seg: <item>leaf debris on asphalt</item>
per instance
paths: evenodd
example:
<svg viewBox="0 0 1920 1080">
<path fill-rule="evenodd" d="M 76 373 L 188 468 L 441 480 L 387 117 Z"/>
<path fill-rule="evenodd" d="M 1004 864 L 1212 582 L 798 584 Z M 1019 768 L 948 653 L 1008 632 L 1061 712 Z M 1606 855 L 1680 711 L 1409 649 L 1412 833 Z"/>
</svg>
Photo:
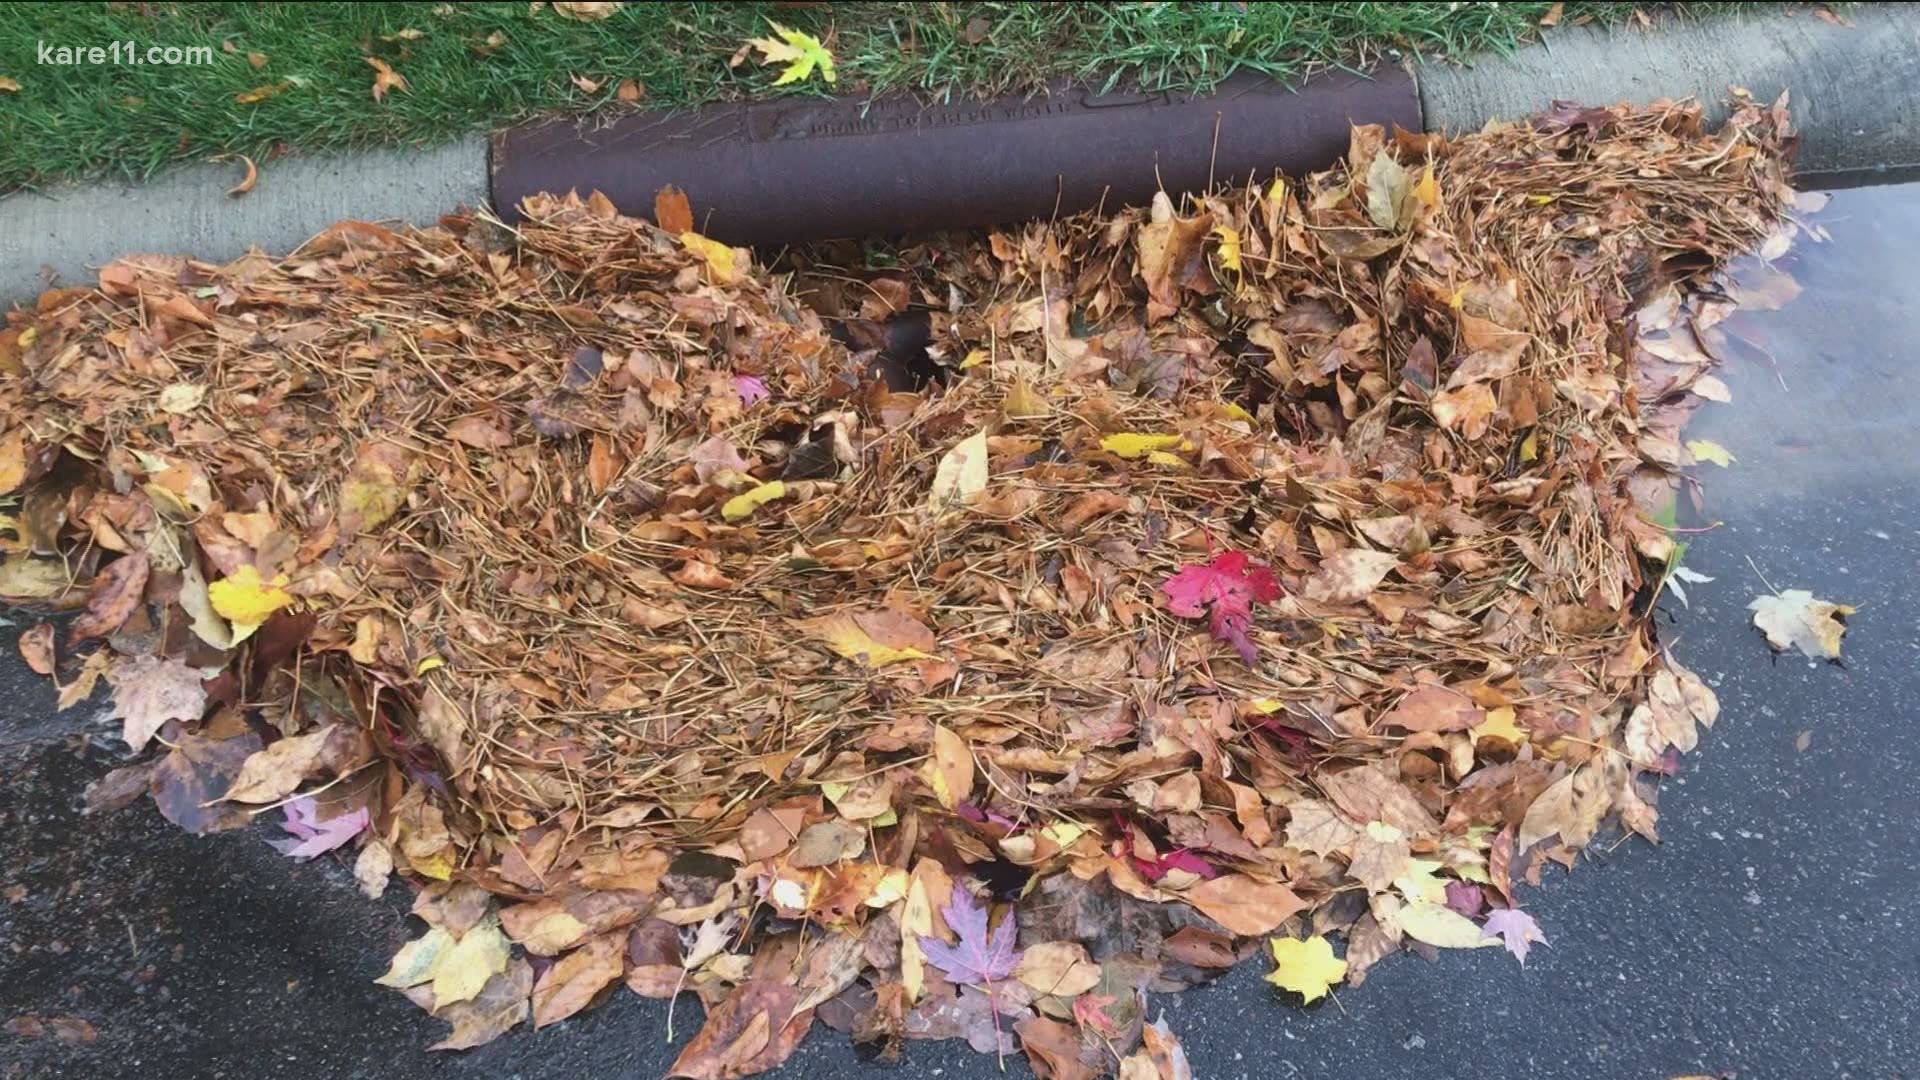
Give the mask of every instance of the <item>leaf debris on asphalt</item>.
<svg viewBox="0 0 1920 1080">
<path fill-rule="evenodd" d="M 1136 209 L 897 245 L 880 261 L 847 244 L 794 249 L 774 273 L 698 231 L 685 195 L 663 191 L 650 224 L 597 195 L 530 198 L 515 230 L 466 214 L 421 231 L 342 221 L 285 259 L 121 259 L 91 287 L 49 291 L 0 331 L 0 468 L 12 545 L 0 571 L 10 597 L 85 607 L 60 654 L 40 629 L 22 647 L 35 665 L 115 678 L 129 743 L 164 742 L 155 764 L 100 792 L 103 807 L 146 786 L 164 815 L 194 832 L 228 828 L 285 799 L 293 852 L 345 860 L 370 896 L 398 874 L 430 926 L 381 978 L 454 1027 L 443 1049 L 558 1021 L 619 992 L 699 996 L 708 1014 L 675 1074 L 734 1077 L 778 1066 L 816 1018 L 887 1048 L 930 1037 L 1010 1052 L 1013 1031 L 1052 1075 L 1187 1075 L 1177 1039 L 1146 1021 L 1142 987 L 1203 982 L 1270 937 L 1277 983 L 1313 999 L 1399 948 L 1545 944 L 1513 895 L 1551 862 L 1571 866 L 1610 819 L 1652 837 L 1657 813 L 1637 773 L 1667 771 L 1719 711 L 1710 689 L 1667 657 L 1636 598 L 1679 564 L 1670 509 L 1693 454 L 1680 436 L 1690 411 L 1721 397 L 1710 350 L 1731 302 L 1693 278 L 1763 239 L 1793 202 L 1781 162 L 1784 110 L 1744 101 L 1717 135 L 1693 106 L 1556 110 L 1456 139 L 1356 128 L 1347 160 L 1325 173 Z M 1839 605 L 1793 607 L 1784 593 L 1755 614 L 1776 644 L 1837 656 Z M 762 53 L 831 79 L 830 54 L 798 34 Z M 553 5 L 566 18 L 599 18 L 618 5 Z M 377 96 L 406 82 L 373 57 Z"/>
</svg>

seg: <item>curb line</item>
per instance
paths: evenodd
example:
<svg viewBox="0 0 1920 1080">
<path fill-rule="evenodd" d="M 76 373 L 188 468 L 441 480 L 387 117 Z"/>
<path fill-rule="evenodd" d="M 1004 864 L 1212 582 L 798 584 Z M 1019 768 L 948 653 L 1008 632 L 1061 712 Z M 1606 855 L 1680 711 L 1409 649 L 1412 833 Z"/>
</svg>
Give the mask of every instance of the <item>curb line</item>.
<svg viewBox="0 0 1920 1080">
<path fill-rule="evenodd" d="M 628 211 L 651 213 L 652 191 L 666 181 L 687 189 L 719 237 L 761 242 L 843 232 L 910 231 L 1061 212 L 1136 198 L 1162 184 L 1172 190 L 1286 166 L 1291 172 L 1323 167 L 1344 150 L 1347 120 L 1460 131 L 1539 110 L 1556 98 L 1601 104 L 1696 96 L 1715 121 L 1727 86 L 1739 83 L 1765 102 L 1790 87 L 1795 126 L 1803 131 L 1799 172 L 1810 180 L 1870 181 L 1920 163 L 1920 128 L 1908 88 L 1920 84 L 1920 4 L 1852 7 L 1853 28 L 1830 25 L 1804 12 L 1663 25 L 1657 32 L 1566 27 L 1509 56 L 1483 57 L 1472 67 L 1432 62 L 1382 70 L 1374 83 L 1349 77 L 1310 80 L 1298 94 L 1275 93 L 1270 81 L 1237 79 L 1210 97 L 1175 101 L 1164 95 L 1076 99 L 1059 115 L 1022 113 L 1023 102 L 981 103 L 976 109 L 1012 108 L 1009 116 L 808 135 L 805 127 L 928 113 L 928 109 L 791 99 L 630 118 L 597 130 L 574 122 L 501 132 L 491 161 L 486 135 L 422 149 L 397 148 L 336 157 L 288 157 L 265 169 L 251 195 L 229 200 L 237 166 L 190 166 L 143 184 L 94 184 L 0 197 L 0 303 L 31 303 L 52 276 L 65 285 L 92 284 L 96 268 L 127 253 L 185 253 L 217 264 L 257 248 L 286 252 L 341 218 L 429 222 L 460 205 L 507 204 L 537 186 L 604 190 Z"/>
</svg>

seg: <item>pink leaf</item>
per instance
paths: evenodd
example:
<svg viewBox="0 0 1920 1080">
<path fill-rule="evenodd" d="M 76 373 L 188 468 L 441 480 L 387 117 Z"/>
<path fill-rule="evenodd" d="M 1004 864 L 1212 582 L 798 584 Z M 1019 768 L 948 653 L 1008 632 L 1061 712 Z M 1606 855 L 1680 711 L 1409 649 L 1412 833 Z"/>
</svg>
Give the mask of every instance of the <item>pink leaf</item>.
<svg viewBox="0 0 1920 1080">
<path fill-rule="evenodd" d="M 302 797 L 286 805 L 284 827 L 294 838 L 268 841 L 281 853 L 295 859 L 304 860 L 341 847 L 369 825 L 371 816 L 366 808 L 322 821 L 315 820 L 317 805 L 311 797 Z"/>
<path fill-rule="evenodd" d="M 1532 943 L 1551 946 L 1534 919 L 1516 908 L 1497 909 L 1490 914 L 1483 927 L 1483 939 L 1499 937 L 1523 967 Z"/>
<path fill-rule="evenodd" d="M 767 399 L 771 395 L 763 379 L 757 376 L 747 375 L 736 375 L 733 379 L 734 386 L 741 399 L 743 405 L 750 406 L 761 400 Z"/>
<path fill-rule="evenodd" d="M 1445 885 L 1446 906 L 1463 916 L 1470 918 L 1479 914 L 1484 905 L 1484 898 L 1479 886 L 1468 882 L 1450 881 Z"/>
<path fill-rule="evenodd" d="M 955 881 L 951 900 L 944 913 L 945 920 L 958 936 L 958 944 L 950 946 L 936 938 L 921 937 L 921 945 L 926 958 L 946 973 L 950 981 L 959 984 L 978 984 L 1007 978 L 1019 962 L 1020 954 L 1015 948 L 1016 924 L 1013 912 L 989 935 L 987 909 L 977 904 L 961 882 Z"/>
<path fill-rule="evenodd" d="M 1192 873 L 1204 880 L 1210 880 L 1218 876 L 1219 872 L 1215 867 L 1191 849 L 1181 848 L 1157 856 L 1151 861 L 1131 856 L 1135 868 L 1148 882 L 1158 882 L 1171 870 L 1179 869 Z"/>
<path fill-rule="evenodd" d="M 990 823 L 1011 829 L 1017 828 L 1017 823 L 1013 820 L 997 813 L 985 810 L 970 801 L 962 801 L 954 809 L 963 819 L 977 823 Z"/>
<path fill-rule="evenodd" d="M 1169 598 L 1169 610 L 1180 617 L 1197 618 L 1207 615 L 1211 617 L 1211 632 L 1216 639 L 1231 643 L 1249 667 L 1258 663 L 1258 652 L 1247 636 L 1254 602 L 1270 602 L 1280 598 L 1280 590 L 1268 566 L 1256 564 L 1250 566 L 1246 553 L 1226 550 L 1204 564 L 1185 566 L 1167 579 L 1162 588 Z"/>
</svg>

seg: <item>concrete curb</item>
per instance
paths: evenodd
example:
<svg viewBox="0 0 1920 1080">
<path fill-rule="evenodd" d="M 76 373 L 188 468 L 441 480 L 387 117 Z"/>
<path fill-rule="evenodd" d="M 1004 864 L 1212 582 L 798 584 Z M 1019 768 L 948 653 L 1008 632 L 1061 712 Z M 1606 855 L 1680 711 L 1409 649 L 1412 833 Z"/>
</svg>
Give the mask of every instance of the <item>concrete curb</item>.
<svg viewBox="0 0 1920 1080">
<path fill-rule="evenodd" d="M 1920 4 L 1853 5 L 1847 12 L 1854 28 L 1831 25 L 1804 12 L 1756 17 L 1732 16 L 1701 23 L 1667 25 L 1652 33 L 1624 28 L 1567 28 L 1550 33 L 1542 46 L 1482 59 L 1471 67 L 1423 63 L 1415 68 L 1426 130 L 1470 131 L 1493 119 L 1521 117 L 1559 99 L 1597 105 L 1693 97 L 1706 104 L 1715 124 L 1726 115 L 1721 103 L 1731 85 L 1744 86 L 1765 103 L 1790 88 L 1793 124 L 1803 134 L 1797 164 L 1801 178 L 1834 182 L 1869 182 L 1874 175 L 1920 166 L 1920 120 L 1913 106 L 1913 87 L 1920 83 Z"/>
<path fill-rule="evenodd" d="M 68 286 L 93 284 L 97 268 L 129 253 L 185 254 L 215 262 L 231 260 L 253 247 L 275 253 L 290 251 L 335 222 L 349 218 L 374 221 L 396 219 L 426 224 L 461 205 L 484 206 L 490 196 L 486 137 L 480 136 L 423 149 L 388 149 L 347 156 L 293 156 L 261 166 L 256 189 L 240 198 L 224 194 L 241 178 L 241 164 L 199 165 L 172 170 L 144 184 L 95 184 L 16 194 L 0 200 L 0 303 L 29 302 L 52 281 Z"/>
<path fill-rule="evenodd" d="M 1731 84 L 1743 85 L 1765 100 L 1790 87 L 1796 126 L 1804 133 L 1798 168 L 1815 183 L 1863 182 L 1920 165 L 1920 135 L 1908 88 L 1920 83 L 1920 4 L 1851 7 L 1852 28 L 1830 25 L 1804 12 L 1660 27 L 1656 32 L 1567 27 L 1549 32 L 1544 43 L 1507 57 L 1485 57 L 1474 65 L 1416 64 L 1417 100 L 1406 105 L 1431 130 L 1473 130 L 1493 119 L 1523 117 L 1560 98 L 1598 104 L 1689 97 L 1716 104 Z M 228 261 L 252 247 L 285 252 L 339 219 L 430 221 L 457 206 L 487 204 L 494 189 L 486 137 L 474 138 L 423 150 L 393 149 L 343 157 L 292 157 L 264 166 L 257 190 L 240 200 L 223 195 L 237 178 L 237 166 L 182 168 L 143 185 L 88 185 L 0 198 L 0 303 L 29 303 L 49 283 L 90 284 L 96 268 L 125 253 L 185 253 L 211 261 Z M 983 122 L 968 129 L 988 141 L 996 138 L 996 124 Z M 566 154 L 565 141 L 542 147 L 542 154 Z M 592 149 L 584 133 L 575 140 L 582 156 Z M 650 202 L 631 209 L 650 214 Z"/>
</svg>

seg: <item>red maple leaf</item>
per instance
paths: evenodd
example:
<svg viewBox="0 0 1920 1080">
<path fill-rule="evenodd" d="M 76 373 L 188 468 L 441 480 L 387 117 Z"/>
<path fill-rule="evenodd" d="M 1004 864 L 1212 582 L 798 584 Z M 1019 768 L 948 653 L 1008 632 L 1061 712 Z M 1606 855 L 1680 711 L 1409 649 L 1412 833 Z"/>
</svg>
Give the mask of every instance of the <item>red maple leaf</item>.
<svg viewBox="0 0 1920 1080">
<path fill-rule="evenodd" d="M 1249 666 L 1257 664 L 1258 652 L 1246 634 L 1251 621 L 1253 603 L 1276 601 L 1282 593 L 1266 565 L 1250 564 L 1246 553 L 1227 551 L 1214 556 L 1208 563 L 1185 566 L 1167 579 L 1162 588 L 1169 598 L 1169 610 L 1183 618 L 1211 617 L 1211 633 L 1217 639 L 1231 643 Z"/>
</svg>

